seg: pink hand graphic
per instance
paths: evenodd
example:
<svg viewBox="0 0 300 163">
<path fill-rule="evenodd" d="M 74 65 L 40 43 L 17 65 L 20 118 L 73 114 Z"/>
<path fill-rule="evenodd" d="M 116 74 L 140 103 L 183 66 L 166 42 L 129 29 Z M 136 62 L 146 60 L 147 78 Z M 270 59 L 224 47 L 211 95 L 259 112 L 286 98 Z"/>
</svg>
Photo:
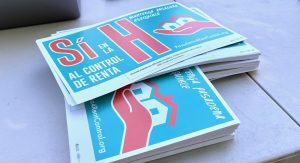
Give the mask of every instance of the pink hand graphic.
<svg viewBox="0 0 300 163">
<path fill-rule="evenodd" d="M 113 105 L 115 109 L 119 114 L 122 118 L 126 125 L 124 142 L 122 151 L 123 153 L 138 149 L 146 146 L 147 144 L 149 131 L 150 131 L 152 123 L 151 115 L 150 114 L 143 105 L 141 105 L 138 100 L 137 101 L 130 89 L 130 85 L 125 87 L 124 87 L 116 91 L 113 100 Z"/>
<path fill-rule="evenodd" d="M 206 28 L 216 28 L 220 27 L 220 26 L 212 22 L 207 22 L 195 21 L 191 21 L 193 22 L 189 22 L 183 25 L 182 26 L 172 30 L 161 29 L 157 29 L 153 31 L 160 34 L 176 35 L 185 34 L 192 34 Z"/>
</svg>

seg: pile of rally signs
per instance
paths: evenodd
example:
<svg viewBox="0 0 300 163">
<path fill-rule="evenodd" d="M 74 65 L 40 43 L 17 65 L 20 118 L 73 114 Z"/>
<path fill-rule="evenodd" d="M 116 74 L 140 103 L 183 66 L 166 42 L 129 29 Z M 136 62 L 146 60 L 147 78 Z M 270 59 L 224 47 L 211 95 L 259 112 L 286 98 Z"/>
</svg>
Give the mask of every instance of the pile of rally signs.
<svg viewBox="0 0 300 163">
<path fill-rule="evenodd" d="M 179 3 L 171 3 L 164 5 L 150 8 L 131 13 L 117 18 L 82 28 L 59 31 L 50 37 L 37 40 L 38 45 L 44 56 L 65 97 L 68 127 L 71 162 L 141 162 L 148 161 L 203 146 L 231 139 L 235 130 L 239 124 L 239 120 L 230 109 L 211 84 L 208 79 L 212 80 L 235 74 L 256 70 L 259 63 L 259 51 L 244 41 L 246 38 L 223 26 L 198 9 L 194 8 L 188 8 Z"/>
</svg>

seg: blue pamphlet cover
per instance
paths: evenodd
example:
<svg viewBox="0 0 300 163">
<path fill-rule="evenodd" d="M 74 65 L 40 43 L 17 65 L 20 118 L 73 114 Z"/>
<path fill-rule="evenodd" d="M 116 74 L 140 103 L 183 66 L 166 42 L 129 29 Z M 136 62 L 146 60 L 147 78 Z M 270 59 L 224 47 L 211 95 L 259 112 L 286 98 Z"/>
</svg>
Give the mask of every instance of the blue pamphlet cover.
<svg viewBox="0 0 300 163">
<path fill-rule="evenodd" d="M 187 140 L 232 126 L 237 126 L 239 121 L 198 67 L 191 67 L 126 86 L 114 92 L 74 107 L 67 106 L 67 112 L 69 139 L 71 158 L 73 162 L 108 162 L 120 160 L 171 145 L 175 143 Z"/>
<path fill-rule="evenodd" d="M 37 43 L 52 71 L 58 74 L 59 78 L 67 89 L 61 89 L 68 92 L 74 102 L 72 105 L 79 104 L 111 92 L 126 85 L 142 79 L 149 75 L 168 67 L 174 64 L 200 54 L 228 45 L 245 40 L 244 37 L 232 31 L 196 12 L 178 3 L 168 4 L 143 10 L 90 26 L 79 31 L 70 32 L 37 40 Z"/>
</svg>

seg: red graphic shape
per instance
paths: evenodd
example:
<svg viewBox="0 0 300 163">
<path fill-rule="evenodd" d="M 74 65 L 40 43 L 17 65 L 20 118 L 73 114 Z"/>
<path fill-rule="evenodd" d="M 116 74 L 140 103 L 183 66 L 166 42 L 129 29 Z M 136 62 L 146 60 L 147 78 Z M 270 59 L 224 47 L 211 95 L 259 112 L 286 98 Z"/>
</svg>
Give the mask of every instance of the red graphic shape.
<svg viewBox="0 0 300 163">
<path fill-rule="evenodd" d="M 87 55 L 90 59 L 93 59 L 98 57 L 98 54 L 94 52 L 94 50 L 85 42 L 77 44 L 80 46 L 80 47 Z"/>
<path fill-rule="evenodd" d="M 131 56 L 136 62 L 140 63 L 150 58 L 150 56 L 133 43 L 134 40 L 138 40 L 140 41 L 158 54 L 161 54 L 166 52 L 169 51 L 169 48 L 163 44 L 152 37 L 147 33 L 126 19 L 122 19 L 117 21 L 117 24 L 124 28 L 125 30 L 129 32 L 129 34 L 127 35 L 123 35 L 110 25 L 105 25 L 98 28 L 101 31 L 105 34 L 113 41 Z"/>
<path fill-rule="evenodd" d="M 178 108 L 177 104 L 173 102 L 173 100 L 172 96 L 164 96 L 159 93 L 159 86 L 153 82 L 149 80 L 144 81 L 149 84 L 153 87 L 154 87 L 154 96 L 155 96 L 171 106 L 170 124 L 170 126 L 175 126 L 176 124 L 176 119 Z"/>
<path fill-rule="evenodd" d="M 122 151 L 123 153 L 135 150 L 146 146 L 150 129 L 151 129 L 152 121 L 150 113 L 147 110 L 144 106 L 140 104 L 138 100 L 134 97 L 133 93 L 130 90 L 130 85 L 125 87 L 124 87 L 116 91 L 112 102 L 115 109 L 121 117 L 125 123 L 126 127 L 125 131 L 125 135 L 123 147 Z"/>
<path fill-rule="evenodd" d="M 49 46 L 52 51 L 56 53 L 64 54 L 72 56 L 73 59 L 69 59 L 65 56 L 58 58 L 58 61 L 62 64 L 60 65 L 67 66 L 72 66 L 77 64 L 83 61 L 83 57 L 80 52 L 76 50 L 71 48 L 67 48 L 67 47 L 72 45 L 72 42 L 70 40 L 66 39 L 61 39 L 51 42 Z M 59 47 L 59 43 L 60 44 L 66 47 L 63 48 Z"/>
<path fill-rule="evenodd" d="M 211 22 L 193 21 L 191 22 L 189 22 L 183 25 L 182 26 L 172 30 L 161 29 L 157 29 L 153 31 L 160 34 L 173 35 L 182 35 L 193 34 L 197 32 L 206 28 L 219 28 L 220 26 L 212 22 Z"/>
</svg>

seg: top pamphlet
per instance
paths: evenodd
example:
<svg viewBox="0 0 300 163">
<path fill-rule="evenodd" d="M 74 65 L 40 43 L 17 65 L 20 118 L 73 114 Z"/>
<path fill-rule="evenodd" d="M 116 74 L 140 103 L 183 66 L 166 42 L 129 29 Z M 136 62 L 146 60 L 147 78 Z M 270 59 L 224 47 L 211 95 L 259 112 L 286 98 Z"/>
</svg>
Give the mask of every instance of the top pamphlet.
<svg viewBox="0 0 300 163">
<path fill-rule="evenodd" d="M 228 45 L 245 40 L 244 37 L 236 33 L 184 6 L 178 3 L 172 3 L 155 7 L 135 12 L 72 32 L 65 33 L 37 40 L 37 43 L 53 73 L 57 75 L 63 84 L 64 88 L 64 95 L 69 94 L 74 102 L 70 105 L 76 105 L 106 94 L 124 86 L 142 79 L 156 72 L 182 61 L 197 55 Z"/>
</svg>

